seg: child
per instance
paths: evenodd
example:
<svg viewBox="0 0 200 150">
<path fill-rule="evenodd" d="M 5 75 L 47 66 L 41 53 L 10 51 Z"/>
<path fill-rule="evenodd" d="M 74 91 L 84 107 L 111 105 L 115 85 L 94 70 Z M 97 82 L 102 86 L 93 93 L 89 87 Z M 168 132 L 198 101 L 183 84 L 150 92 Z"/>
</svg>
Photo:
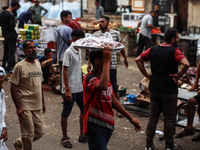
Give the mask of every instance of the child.
<svg viewBox="0 0 200 150">
<path fill-rule="evenodd" d="M 46 48 L 44 51 L 45 55 L 39 58 L 40 64 L 41 62 L 42 70 L 43 74 L 44 82 L 47 83 L 48 79 L 51 75 L 50 70 L 50 66 L 54 63 L 56 62 L 54 57 L 53 54 L 52 50 L 50 48 Z"/>
<path fill-rule="evenodd" d="M 62 96 L 64 100 L 63 109 L 61 116 L 61 124 L 63 136 L 61 140 L 63 146 L 67 148 L 71 148 L 72 146 L 67 133 L 67 128 L 68 118 L 70 114 L 73 107 L 75 101 L 78 105 L 80 109 L 80 122 L 79 120 L 80 126 L 80 133 L 78 141 L 81 142 L 87 142 L 86 138 L 83 132 L 83 120 L 84 110 L 83 93 L 82 78 L 81 61 L 82 63 L 81 54 L 81 50 L 78 49 L 73 47 L 73 44 L 65 51 L 63 59 L 63 71 Z M 74 29 L 71 34 L 72 40 L 74 42 L 79 39 L 84 37 L 85 36 L 82 30 L 80 30 Z"/>
<path fill-rule="evenodd" d="M 4 68 L 0 66 L 0 134 L 1 132 L 0 141 L 0 149 L 3 150 L 7 150 L 7 148 L 4 142 L 7 141 L 7 130 L 4 119 L 6 111 L 5 100 L 5 93 L 3 89 L 3 83 L 5 80 L 6 73 L 5 72 Z"/>
<path fill-rule="evenodd" d="M 105 47 L 103 51 L 90 52 L 90 60 L 93 66 L 93 71 L 89 73 L 85 76 L 83 84 L 84 106 L 84 119 L 83 123 L 84 127 L 83 130 L 86 134 L 88 142 L 89 150 L 95 150 L 99 149 L 106 150 L 108 142 L 111 136 L 114 129 L 114 115 L 112 107 L 114 108 L 123 115 L 135 126 L 135 130 L 137 131 L 141 130 L 141 126 L 140 122 L 130 115 L 115 97 L 112 86 L 110 80 L 109 70 L 110 68 L 110 62 L 112 55 L 111 49 L 113 49 L 109 47 Z"/>
</svg>

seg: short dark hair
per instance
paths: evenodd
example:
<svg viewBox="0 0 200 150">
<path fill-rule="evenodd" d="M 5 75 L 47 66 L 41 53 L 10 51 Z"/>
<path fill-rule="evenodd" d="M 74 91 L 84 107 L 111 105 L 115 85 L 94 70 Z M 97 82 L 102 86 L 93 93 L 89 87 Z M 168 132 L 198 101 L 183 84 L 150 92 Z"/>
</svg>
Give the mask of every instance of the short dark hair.
<svg viewBox="0 0 200 150">
<path fill-rule="evenodd" d="M 106 21 L 107 19 L 108 23 L 110 21 L 109 17 L 105 16 L 101 16 L 100 18 L 105 18 Z"/>
<path fill-rule="evenodd" d="M 103 51 L 91 51 L 89 55 L 90 62 L 91 62 L 94 68 L 95 65 L 94 63 L 95 59 L 99 59 L 99 60 L 103 59 Z"/>
<path fill-rule="evenodd" d="M 96 0 L 97 3 L 100 4 L 100 0 Z"/>
<path fill-rule="evenodd" d="M 169 30 L 168 28 L 164 35 L 164 41 L 168 43 L 171 42 L 172 38 L 176 38 L 178 31 L 177 30 L 173 28 L 169 28 Z"/>
<path fill-rule="evenodd" d="M 162 6 L 158 3 L 153 6 Z"/>
<path fill-rule="evenodd" d="M 60 17 L 62 21 L 64 16 L 65 17 L 66 17 L 70 14 L 72 17 L 72 13 L 71 12 L 67 10 L 63 10 L 60 14 Z"/>
<path fill-rule="evenodd" d="M 17 5 L 17 7 L 21 7 L 20 6 L 19 2 L 11 2 L 11 6 L 14 7 Z"/>
<path fill-rule="evenodd" d="M 3 5 L 2 10 L 5 10 L 9 8 L 8 6 L 4 6 Z"/>
<path fill-rule="evenodd" d="M 26 49 L 27 47 L 27 42 L 35 42 L 32 40 L 25 40 L 23 43 L 23 49 Z"/>
<path fill-rule="evenodd" d="M 155 14 L 159 12 L 157 11 L 152 10 L 151 9 L 150 14 L 153 13 Z"/>
<path fill-rule="evenodd" d="M 78 37 L 84 38 L 85 37 L 85 33 L 81 30 L 77 29 L 74 29 L 71 34 L 71 37 L 80 38 Z"/>
<path fill-rule="evenodd" d="M 51 48 L 45 48 L 44 53 L 46 55 L 51 52 L 52 52 Z"/>
</svg>

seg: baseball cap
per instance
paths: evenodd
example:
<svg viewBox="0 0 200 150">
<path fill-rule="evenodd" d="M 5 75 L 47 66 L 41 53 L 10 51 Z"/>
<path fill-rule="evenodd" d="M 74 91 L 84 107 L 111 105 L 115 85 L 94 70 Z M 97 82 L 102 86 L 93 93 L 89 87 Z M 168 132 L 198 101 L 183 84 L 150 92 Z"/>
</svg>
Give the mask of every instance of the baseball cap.
<svg viewBox="0 0 200 150">
<path fill-rule="evenodd" d="M 4 75 L 5 77 L 6 75 L 6 73 L 3 67 L 0 66 L 0 76 Z"/>
<path fill-rule="evenodd" d="M 36 9 L 32 8 L 28 11 L 32 11 L 35 16 L 35 10 Z"/>
</svg>

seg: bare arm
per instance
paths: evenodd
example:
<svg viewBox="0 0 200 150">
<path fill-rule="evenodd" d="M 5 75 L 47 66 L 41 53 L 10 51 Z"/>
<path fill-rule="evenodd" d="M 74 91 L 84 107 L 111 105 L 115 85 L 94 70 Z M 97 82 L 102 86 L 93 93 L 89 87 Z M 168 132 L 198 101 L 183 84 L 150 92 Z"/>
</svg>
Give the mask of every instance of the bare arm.
<svg viewBox="0 0 200 150">
<path fill-rule="evenodd" d="M 46 110 L 44 98 L 43 89 L 42 90 L 42 106 L 43 112 L 44 114 Z M 41 87 L 42 87 L 42 86 L 41 85 Z"/>
<path fill-rule="evenodd" d="M 11 88 L 10 88 L 12 99 L 16 107 L 17 111 L 17 115 L 21 117 L 24 117 L 25 116 L 24 111 L 21 107 L 18 99 L 17 92 L 17 85 L 11 83 Z"/>
<path fill-rule="evenodd" d="M 124 63 L 126 68 L 128 68 L 128 63 L 126 54 L 124 48 L 123 50 L 122 48 L 121 53 L 124 58 Z"/>
<path fill-rule="evenodd" d="M 139 22 L 135 31 L 135 35 L 137 35 L 139 27 L 140 27 L 141 23 L 142 22 Z"/>
<path fill-rule="evenodd" d="M 112 101 L 112 105 L 114 109 L 115 109 L 128 119 L 135 127 L 136 132 L 137 131 L 141 130 L 142 126 L 141 128 L 141 123 L 126 111 L 126 110 L 116 98 L 114 97 Z"/>
<path fill-rule="evenodd" d="M 148 27 L 155 29 L 161 30 L 160 29 L 160 27 L 156 27 L 151 24 L 148 24 Z"/>
<path fill-rule="evenodd" d="M 142 56 L 138 56 L 135 60 L 138 67 L 141 72 L 145 77 L 149 78 L 152 74 L 147 73 L 147 72 L 144 66 L 144 62 L 141 57 Z"/>
<path fill-rule="evenodd" d="M 112 51 L 111 53 L 112 48 L 110 47 L 105 47 L 103 51 L 103 69 L 99 83 L 95 86 L 95 89 L 98 91 L 107 91 L 109 85 L 110 79 L 110 73 L 109 75 L 110 67 L 110 63 L 112 55 Z"/>
<path fill-rule="evenodd" d="M 65 86 L 65 99 L 68 101 L 72 101 L 72 95 L 69 87 L 68 78 L 68 73 L 67 75 L 68 71 L 68 68 L 70 67 L 66 66 L 63 66 L 63 79 Z"/>
<path fill-rule="evenodd" d="M 49 11 L 46 9 L 44 9 L 45 13 L 40 17 L 42 17 Z"/>
<path fill-rule="evenodd" d="M 180 60 L 180 62 L 182 66 L 181 71 L 180 69 L 179 73 L 175 74 L 171 74 L 170 76 L 173 76 L 174 81 L 177 82 L 183 75 L 188 69 L 190 65 L 190 64 L 186 58 L 184 58 Z"/>
</svg>

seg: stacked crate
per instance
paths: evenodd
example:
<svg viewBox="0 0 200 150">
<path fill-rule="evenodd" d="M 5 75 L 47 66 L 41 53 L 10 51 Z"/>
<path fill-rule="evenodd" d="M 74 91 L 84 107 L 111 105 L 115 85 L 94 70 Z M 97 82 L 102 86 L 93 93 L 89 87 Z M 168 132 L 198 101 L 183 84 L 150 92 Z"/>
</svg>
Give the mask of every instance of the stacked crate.
<svg viewBox="0 0 200 150">
<path fill-rule="evenodd" d="M 137 53 L 137 48 L 136 37 L 133 31 L 120 31 L 121 43 L 124 45 L 125 49 L 124 47 L 127 56 L 130 57 L 128 56 L 133 56 L 135 57 Z"/>
<path fill-rule="evenodd" d="M 21 37 L 23 40 L 28 39 L 33 39 L 31 40 L 40 39 L 40 34 L 39 25 L 33 25 L 25 24 L 24 27 L 24 29 L 20 29 L 20 33 Z"/>
</svg>

